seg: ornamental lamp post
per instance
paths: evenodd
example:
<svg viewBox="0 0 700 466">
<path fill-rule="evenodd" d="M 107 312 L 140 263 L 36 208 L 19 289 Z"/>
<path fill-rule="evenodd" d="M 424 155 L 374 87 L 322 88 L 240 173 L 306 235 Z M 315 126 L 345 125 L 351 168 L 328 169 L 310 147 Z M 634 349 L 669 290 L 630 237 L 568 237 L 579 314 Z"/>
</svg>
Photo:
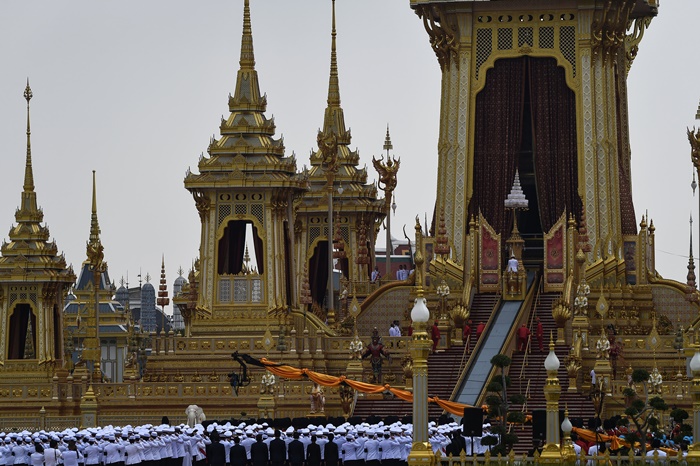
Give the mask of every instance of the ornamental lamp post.
<svg viewBox="0 0 700 466">
<path fill-rule="evenodd" d="M 561 424 L 561 430 L 564 436 L 561 447 L 562 460 L 567 462 L 571 462 L 575 461 L 576 454 L 571 437 L 571 433 L 573 429 L 573 426 L 568 416 L 568 406 L 565 411 L 565 415 L 564 419 Z"/>
<path fill-rule="evenodd" d="M 548 463 L 560 463 L 562 459 L 562 455 L 560 449 L 560 438 L 558 417 L 559 409 L 559 400 L 561 393 L 561 389 L 558 377 L 558 371 L 560 367 L 560 362 L 555 352 L 555 347 L 552 333 L 550 336 L 549 353 L 544 362 L 544 366 L 547 372 L 547 377 L 544 389 L 544 393 L 546 400 L 546 443 L 543 449 L 541 457 L 542 461 Z"/>
<path fill-rule="evenodd" d="M 430 318 L 430 312 L 426 304 L 426 300 L 423 295 L 422 266 L 424 261 L 422 253 L 422 234 L 419 219 L 416 217 L 416 252 L 415 256 L 416 270 L 416 296 L 411 314 L 413 330 L 410 345 L 410 351 L 413 362 L 413 435 L 412 449 L 408 457 L 408 465 L 424 465 L 429 466 L 434 464 L 436 460 L 428 436 L 428 404 L 427 400 L 428 378 L 428 369 L 427 360 L 431 345 L 427 331 L 427 324 Z"/>
</svg>

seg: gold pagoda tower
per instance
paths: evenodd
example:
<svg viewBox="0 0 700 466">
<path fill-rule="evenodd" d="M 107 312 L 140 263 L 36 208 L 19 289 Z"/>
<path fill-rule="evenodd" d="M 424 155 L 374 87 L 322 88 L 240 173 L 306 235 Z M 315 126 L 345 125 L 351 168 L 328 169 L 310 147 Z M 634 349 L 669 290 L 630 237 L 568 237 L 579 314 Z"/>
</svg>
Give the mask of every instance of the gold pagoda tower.
<svg viewBox="0 0 700 466">
<path fill-rule="evenodd" d="M 378 190 L 375 184 L 367 184 L 367 168 L 359 168 L 359 150 L 350 150 L 351 132 L 346 128 L 343 108 L 341 104 L 336 45 L 336 27 L 335 0 L 332 4 L 332 22 L 330 72 L 327 102 L 322 127 L 317 134 L 318 149 L 310 154 L 310 168 L 308 172 L 308 190 L 300 200 L 297 212 L 295 232 L 298 236 L 299 250 L 297 276 L 307 268 L 313 309 L 318 310 L 322 321 L 328 319 L 329 326 L 335 324 L 336 295 L 347 297 L 351 294 L 359 293 L 365 297 L 368 293 L 367 286 L 375 252 L 376 233 L 381 222 L 386 215 L 388 206 L 383 199 L 377 199 Z M 330 270 L 329 255 L 342 276 L 342 289 L 328 287 Z"/>
<path fill-rule="evenodd" d="M 65 297 L 76 278 L 72 267 L 68 266 L 63 255 L 58 253 L 56 242 L 50 240 L 49 229 L 43 223 L 43 211 L 38 207 L 33 174 L 29 106 L 33 94 L 28 82 L 23 95 L 27 101 L 26 160 L 23 189 L 20 205 L 15 214 L 16 223 L 9 231 L 9 243 L 3 241 L 0 260 L 0 317 L 3 323 L 0 335 L 0 371 L 5 379 L 14 378 L 37 384 L 50 382 L 55 370 L 63 366 L 63 318 L 62 311 Z"/>
<path fill-rule="evenodd" d="M 295 305 L 294 292 L 297 288 L 294 275 L 288 271 L 294 270 L 294 202 L 307 188 L 306 176 L 297 172 L 295 156 L 285 157 L 283 139 L 275 139 L 275 120 L 266 118 L 267 98 L 261 95 L 255 63 L 249 1 L 244 4 L 243 32 L 235 92 L 228 100 L 230 115 L 220 123 L 220 139 L 212 139 L 207 150 L 209 156 L 202 156 L 198 165 L 200 174 L 188 172 L 183 184 L 193 195 L 202 223 L 198 273 L 198 297 L 190 334 L 230 332 L 235 319 L 238 329 L 242 324 L 243 313 L 254 326 L 267 319 L 268 311 L 285 311 Z M 255 262 L 249 270 L 244 267 L 244 251 L 250 245 L 255 253 Z M 253 245 L 246 244 L 246 233 L 252 231 Z"/>
<path fill-rule="evenodd" d="M 592 0 L 533 2 L 517 0 L 481 1 L 411 0 L 410 6 L 422 20 L 442 73 L 436 212 L 444 212 L 455 263 L 463 265 L 465 278 L 478 274 L 480 249 L 470 241 L 471 219 L 483 228 L 487 225 L 506 239 L 513 219 L 502 206 L 518 168 L 526 197 L 530 200 L 530 209 L 517 215 L 520 229 L 527 237 L 526 248 L 536 254 L 539 262 L 547 260 L 545 237 L 561 229 L 570 215 L 580 222 L 584 208 L 591 250 L 588 261 L 613 255 L 619 258 L 623 249 L 628 257 L 636 255 L 637 222 L 632 204 L 627 86 L 627 77 L 645 30 L 657 13 L 657 0 Z M 544 265 L 557 271 L 547 283 L 563 283 L 574 266 L 574 251 L 558 251 L 560 259 Z M 623 281 L 635 283 L 639 269 L 629 260 Z"/>
</svg>

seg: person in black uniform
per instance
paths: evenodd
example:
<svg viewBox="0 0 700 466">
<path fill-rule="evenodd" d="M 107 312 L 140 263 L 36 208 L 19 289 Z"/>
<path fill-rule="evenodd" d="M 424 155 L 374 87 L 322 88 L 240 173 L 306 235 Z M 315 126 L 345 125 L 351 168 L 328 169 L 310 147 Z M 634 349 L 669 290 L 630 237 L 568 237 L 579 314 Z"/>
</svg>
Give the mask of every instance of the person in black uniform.
<svg viewBox="0 0 700 466">
<path fill-rule="evenodd" d="M 300 435 L 298 431 L 295 431 L 293 435 L 295 439 L 291 441 L 288 447 L 288 460 L 291 466 L 302 466 L 304 462 L 305 458 L 304 451 L 304 447 L 303 443 L 299 439 Z"/>
<path fill-rule="evenodd" d="M 307 466 L 321 466 L 321 451 L 320 446 L 316 443 L 317 439 L 317 435 L 311 435 L 311 443 L 307 446 L 306 463 Z"/>
<path fill-rule="evenodd" d="M 251 462 L 252 466 L 267 466 L 269 459 L 269 454 L 268 445 L 263 442 L 263 437 L 261 433 L 256 436 L 256 442 L 252 444 L 250 449 L 251 455 Z"/>
<path fill-rule="evenodd" d="M 339 454 L 338 448 L 338 444 L 333 441 L 334 437 L 333 433 L 329 433 L 328 438 L 329 442 L 324 446 L 324 456 L 325 466 L 338 466 Z"/>
<path fill-rule="evenodd" d="M 233 438 L 234 444 L 230 449 L 229 456 L 231 466 L 245 466 L 247 463 L 247 454 L 244 446 L 240 444 L 240 438 L 237 436 Z"/>
<path fill-rule="evenodd" d="M 460 455 L 462 450 L 466 451 L 466 443 L 459 429 L 451 431 L 451 443 L 447 446 L 446 451 L 446 455 L 448 456 L 451 454 L 454 458 L 458 458 Z"/>
<path fill-rule="evenodd" d="M 285 442 L 281 438 L 281 432 L 276 429 L 274 433 L 274 439 L 270 442 L 269 446 L 269 450 L 270 462 L 272 466 L 282 466 L 285 464 L 287 455 L 287 446 Z"/>
<path fill-rule="evenodd" d="M 220 437 L 219 432 L 215 430 L 210 434 L 211 443 L 206 446 L 206 452 L 207 462 L 209 466 L 226 466 L 226 456 L 225 449 L 224 445 L 220 443 Z"/>
</svg>

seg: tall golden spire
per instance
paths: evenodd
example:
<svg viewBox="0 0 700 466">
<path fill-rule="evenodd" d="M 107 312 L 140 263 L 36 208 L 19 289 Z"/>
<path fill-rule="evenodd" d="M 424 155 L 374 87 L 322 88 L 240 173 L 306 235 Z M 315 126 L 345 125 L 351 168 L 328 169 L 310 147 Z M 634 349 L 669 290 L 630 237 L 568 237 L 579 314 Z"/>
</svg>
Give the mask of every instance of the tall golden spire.
<svg viewBox="0 0 700 466">
<path fill-rule="evenodd" d="M 37 221 L 36 215 L 40 215 L 37 204 L 33 174 L 31 151 L 30 107 L 30 101 L 33 95 L 27 78 L 27 84 L 23 94 L 27 102 L 27 125 L 26 134 L 27 138 L 25 171 L 23 189 L 20 211 L 25 215 L 29 214 L 33 220 Z M 38 221 L 42 221 L 39 217 Z M 17 220 L 20 221 L 19 217 Z"/>
<path fill-rule="evenodd" d="M 691 214 L 689 222 L 690 226 L 689 231 L 690 229 L 689 251 L 689 255 L 687 269 L 688 269 L 686 286 L 687 284 L 686 297 L 690 302 L 697 302 L 698 298 L 698 294 L 696 292 L 696 280 L 695 267 L 693 253 L 692 229 L 693 219 Z"/>
<path fill-rule="evenodd" d="M 92 197 L 92 204 L 91 223 L 89 240 L 90 244 L 95 244 L 100 242 L 100 230 L 98 220 L 97 212 L 96 189 L 96 173 L 94 169 L 92 172 L 93 176 Z"/>
<path fill-rule="evenodd" d="M 92 203 L 91 223 L 89 239 L 87 245 L 86 251 L 87 257 L 87 264 L 95 275 L 106 272 L 107 268 L 104 259 L 104 248 L 100 239 L 100 231 L 97 214 L 96 187 L 96 177 L 94 169 L 93 172 Z M 102 283 L 98 285 L 101 287 Z"/>
<path fill-rule="evenodd" d="M 250 12 L 249 0 L 244 0 L 243 30 L 239 65 L 241 70 L 253 70 L 255 65 L 252 31 Z"/>
<path fill-rule="evenodd" d="M 330 72 L 328 96 L 327 102 L 329 106 L 340 106 L 340 96 L 337 61 L 336 44 L 336 25 L 335 4 L 335 0 L 332 0 L 332 30 L 331 35 L 332 39 L 331 44 L 331 57 Z"/>
<path fill-rule="evenodd" d="M 229 97 L 229 109 L 232 113 L 238 111 L 247 111 L 264 112 L 266 107 L 266 98 L 261 96 L 259 86 L 258 77 L 255 67 L 250 9 L 249 0 L 244 0 L 243 26 L 239 64 L 240 66 L 237 76 L 236 88 L 233 97 Z"/>
<path fill-rule="evenodd" d="M 337 34 L 336 29 L 335 0 L 332 0 L 332 5 L 331 58 L 327 106 L 324 117 L 323 133 L 326 135 L 334 134 L 337 136 L 339 144 L 350 144 L 350 134 L 346 130 L 344 119 L 344 113 L 341 105 L 340 96 L 336 46 L 336 38 Z"/>
<path fill-rule="evenodd" d="M 34 184 L 31 153 L 31 140 L 30 117 L 30 101 L 33 95 L 27 78 L 27 84 L 24 92 L 24 96 L 27 102 L 27 125 L 26 134 L 27 138 L 26 155 L 26 160 L 24 184 L 24 192 L 34 191 Z"/>
</svg>

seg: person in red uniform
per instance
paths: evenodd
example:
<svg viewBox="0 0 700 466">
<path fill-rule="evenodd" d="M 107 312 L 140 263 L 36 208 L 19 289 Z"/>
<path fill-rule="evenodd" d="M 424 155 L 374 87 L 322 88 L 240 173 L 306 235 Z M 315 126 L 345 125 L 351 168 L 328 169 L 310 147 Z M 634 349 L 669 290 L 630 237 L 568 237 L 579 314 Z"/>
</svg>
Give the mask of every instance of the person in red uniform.
<svg viewBox="0 0 700 466">
<path fill-rule="evenodd" d="M 465 325 L 463 330 L 462 339 L 464 345 L 468 344 L 471 335 L 472 329 L 472 320 L 468 320 L 468 321 Z"/>
<path fill-rule="evenodd" d="M 539 352 L 543 352 L 543 340 L 544 336 L 543 325 L 538 316 L 536 319 L 537 326 L 536 324 L 536 330 L 535 335 L 538 343 L 539 351 Z"/>
<path fill-rule="evenodd" d="M 518 351 L 525 351 L 528 343 L 528 339 L 531 333 L 524 322 L 517 332 L 518 344 Z"/>
<path fill-rule="evenodd" d="M 477 326 L 476 331 L 476 340 L 478 341 L 480 338 L 485 328 L 485 324 L 482 320 Z"/>
<path fill-rule="evenodd" d="M 438 321 L 436 320 L 433 325 L 431 331 L 431 337 L 433 342 L 432 353 L 435 353 L 441 337 L 439 328 L 438 327 Z"/>
</svg>

